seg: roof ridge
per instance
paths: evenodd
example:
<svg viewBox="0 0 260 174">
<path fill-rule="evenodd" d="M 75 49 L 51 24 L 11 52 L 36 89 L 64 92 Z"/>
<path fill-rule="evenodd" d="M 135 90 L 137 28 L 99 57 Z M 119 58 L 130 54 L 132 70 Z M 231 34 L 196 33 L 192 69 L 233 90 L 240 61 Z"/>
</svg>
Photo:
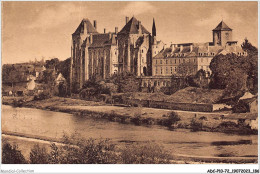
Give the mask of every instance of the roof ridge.
<svg viewBox="0 0 260 174">
<path fill-rule="evenodd" d="M 212 30 L 233 30 L 229 27 L 228 27 L 226 23 L 222 20 L 217 26 L 215 29 Z"/>
<path fill-rule="evenodd" d="M 119 33 L 125 33 L 129 34 L 129 33 L 133 34 L 137 34 L 138 32 L 138 27 L 137 29 L 138 21 L 134 16 L 126 23 L 126 24 Z M 142 34 L 147 33 L 145 34 L 150 34 L 141 23 L 141 26 Z"/>
</svg>

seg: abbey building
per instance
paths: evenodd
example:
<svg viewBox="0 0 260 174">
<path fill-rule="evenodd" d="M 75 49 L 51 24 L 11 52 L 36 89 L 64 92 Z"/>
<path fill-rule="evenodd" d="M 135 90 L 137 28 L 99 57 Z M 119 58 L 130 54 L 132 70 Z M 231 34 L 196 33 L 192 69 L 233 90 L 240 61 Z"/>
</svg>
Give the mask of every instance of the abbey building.
<svg viewBox="0 0 260 174">
<path fill-rule="evenodd" d="M 105 28 L 103 33 L 97 33 L 97 22 L 93 20 L 93 24 L 87 19 L 83 19 L 76 30 L 72 35 L 71 57 L 70 84 L 71 92 L 76 91 L 82 87 L 84 83 L 92 77 L 97 77 L 105 79 L 116 73 L 131 72 L 141 79 L 143 85 L 149 84 L 162 86 L 166 86 L 170 78 L 173 74 L 181 76 L 195 74 L 198 70 L 202 69 L 210 73 L 209 65 L 213 57 L 218 54 L 225 54 L 231 52 L 241 55 L 247 54 L 237 45 L 237 41 L 232 41 L 232 30 L 222 20 L 219 24 L 213 31 L 213 42 L 201 43 L 194 43 L 172 44 L 168 47 L 161 41 L 157 41 L 156 36 L 156 27 L 154 19 L 151 34 L 134 16 L 130 20 L 126 16 L 126 24 L 119 32 L 116 26 L 114 32 L 106 32 Z"/>
</svg>

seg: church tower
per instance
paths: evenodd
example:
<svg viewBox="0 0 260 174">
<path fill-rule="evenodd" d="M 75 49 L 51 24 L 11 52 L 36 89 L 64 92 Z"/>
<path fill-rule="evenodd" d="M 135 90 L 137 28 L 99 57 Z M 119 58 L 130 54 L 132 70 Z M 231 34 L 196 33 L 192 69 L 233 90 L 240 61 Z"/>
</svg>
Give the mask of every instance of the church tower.
<svg viewBox="0 0 260 174">
<path fill-rule="evenodd" d="M 151 51 L 152 53 L 152 57 L 154 57 L 157 53 L 157 48 L 156 50 L 157 45 L 156 34 L 156 27 L 154 18 L 153 18 L 152 33 L 152 47 Z"/>
<path fill-rule="evenodd" d="M 156 44 L 156 30 L 155 21 L 153 17 L 153 23 L 152 30 L 153 44 Z"/>
<path fill-rule="evenodd" d="M 228 41 L 232 41 L 232 29 L 227 26 L 222 20 L 214 30 L 213 28 L 213 43 L 214 45 L 225 46 Z"/>
</svg>

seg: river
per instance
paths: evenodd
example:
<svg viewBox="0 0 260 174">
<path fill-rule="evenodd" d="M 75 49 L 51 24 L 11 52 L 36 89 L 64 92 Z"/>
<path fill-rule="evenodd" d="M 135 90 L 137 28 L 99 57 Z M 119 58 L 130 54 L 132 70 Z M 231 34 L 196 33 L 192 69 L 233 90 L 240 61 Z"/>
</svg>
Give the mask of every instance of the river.
<svg viewBox="0 0 260 174">
<path fill-rule="evenodd" d="M 60 140 L 64 134 L 69 135 L 76 133 L 81 138 L 108 138 L 120 146 L 130 142 L 132 143 L 152 141 L 161 145 L 172 152 L 172 154 L 182 156 L 205 157 L 216 157 L 225 155 L 233 157 L 257 156 L 258 146 L 257 147 L 258 135 L 248 135 L 244 136 L 240 135 L 234 135 L 212 132 L 190 132 L 190 130 L 184 129 L 180 129 L 172 131 L 160 126 L 151 126 L 147 127 L 143 126 L 137 126 L 129 124 L 124 124 L 101 119 L 95 119 L 85 116 L 75 115 L 59 112 L 48 111 L 28 108 L 17 108 L 10 106 L 2 105 L 2 137 L 8 138 L 12 142 L 18 144 L 22 152 L 28 157 L 30 147 L 37 142 L 39 142 L 43 144 L 47 142 L 43 141 L 37 140 L 38 137 L 44 140 Z M 215 143 L 221 141 L 232 141 L 236 142 L 241 140 L 249 140 L 253 143 L 248 144 L 230 145 L 226 145 Z"/>
</svg>

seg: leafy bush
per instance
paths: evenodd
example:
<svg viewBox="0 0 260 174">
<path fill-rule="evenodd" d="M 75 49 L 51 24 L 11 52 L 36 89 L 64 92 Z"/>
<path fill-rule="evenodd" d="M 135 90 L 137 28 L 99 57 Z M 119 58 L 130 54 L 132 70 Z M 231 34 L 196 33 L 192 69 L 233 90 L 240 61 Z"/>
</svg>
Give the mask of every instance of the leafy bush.
<svg viewBox="0 0 260 174">
<path fill-rule="evenodd" d="M 201 131 L 203 126 L 202 121 L 196 120 L 198 119 L 193 118 L 191 121 L 190 127 L 191 125 L 191 129 L 193 132 L 200 131 Z"/>
<path fill-rule="evenodd" d="M 249 104 L 243 101 L 239 101 L 232 109 L 233 112 L 236 113 L 245 113 L 250 111 Z"/>
<path fill-rule="evenodd" d="M 48 90 L 44 90 L 43 92 L 35 96 L 34 95 L 34 100 L 44 100 L 52 97 L 53 94 L 51 94 L 53 93 Z"/>
<path fill-rule="evenodd" d="M 170 153 L 163 149 L 163 147 L 158 145 L 151 142 L 144 144 L 131 145 L 123 149 L 121 153 L 121 159 L 123 164 L 169 164 L 172 157 Z"/>
<path fill-rule="evenodd" d="M 179 121 L 181 120 L 177 113 L 175 112 L 171 112 L 166 115 L 164 115 L 162 116 L 167 118 L 165 119 L 163 119 L 161 124 L 165 126 L 170 127 L 174 124 L 175 124 Z"/>
<path fill-rule="evenodd" d="M 141 123 L 141 113 L 135 113 L 133 118 L 131 119 L 131 123 L 132 122 L 136 125 L 140 125 Z"/>
<path fill-rule="evenodd" d="M 171 88 L 169 87 L 161 87 L 159 90 L 159 92 L 161 92 L 167 95 L 170 95 L 171 93 Z"/>
<path fill-rule="evenodd" d="M 123 148 L 118 151 L 115 146 L 108 139 L 104 140 L 97 140 L 91 139 L 85 140 L 76 138 L 76 136 L 74 135 L 70 137 L 66 136 L 65 135 L 63 141 L 64 145 L 58 146 L 53 142 L 50 146 L 50 153 L 45 148 L 40 146 L 37 144 L 31 149 L 30 156 L 30 163 L 33 164 L 118 164 L 160 164 L 168 164 L 172 158 L 171 154 L 167 151 L 163 149 L 163 147 L 153 143 L 149 142 L 150 143 L 131 145 Z M 27 163 L 24 157 L 18 149 L 18 146 L 12 146 L 8 143 L 4 143 L 2 151 L 2 164 L 23 164 Z"/>
<path fill-rule="evenodd" d="M 27 162 L 21 152 L 18 148 L 18 145 L 13 145 L 13 146 L 8 142 L 3 142 L 2 151 L 2 163 L 5 164 L 26 164 Z"/>
<path fill-rule="evenodd" d="M 110 79 L 111 82 L 115 84 L 118 88 L 118 92 L 120 93 L 135 92 L 139 92 L 140 90 L 139 85 L 140 87 L 139 81 L 134 74 L 128 72 L 124 72 L 119 74 L 114 74 Z"/>
<path fill-rule="evenodd" d="M 48 162 L 49 155 L 46 150 L 46 148 L 38 146 L 40 145 L 38 144 L 37 144 L 31 149 L 30 156 L 30 163 L 33 164 L 47 164 Z"/>
</svg>

